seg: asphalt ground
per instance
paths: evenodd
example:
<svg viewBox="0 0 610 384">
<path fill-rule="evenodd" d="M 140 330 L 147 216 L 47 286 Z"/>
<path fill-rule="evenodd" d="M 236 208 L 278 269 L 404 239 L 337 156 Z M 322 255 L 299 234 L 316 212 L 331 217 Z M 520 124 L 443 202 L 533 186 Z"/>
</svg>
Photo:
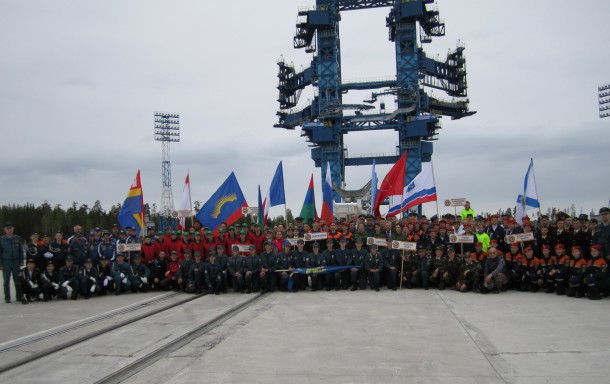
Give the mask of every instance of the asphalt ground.
<svg viewBox="0 0 610 384">
<path fill-rule="evenodd" d="M 394 292 L 383 288 L 379 291 L 327 291 L 270 294 L 208 333 L 130 377 L 126 382 L 141 383 L 251 383 L 300 382 L 369 383 L 381 381 L 393 383 L 610 383 L 609 299 L 594 301 L 542 293 L 507 292 L 485 295 L 444 290 L 401 290 Z M 0 375 L 0 382 L 23 383 L 70 382 L 95 382 L 105 375 L 178 335 L 252 296 L 231 293 L 224 295 L 208 295 L 161 314 L 88 341 Z M 87 300 L 0 304 L 0 346 L 92 317 L 159 298 L 167 292 L 100 297 Z M 35 352 L 36 347 L 32 345 L 19 351 L 25 355 Z M 10 357 L 2 352 L 0 362 Z"/>
</svg>

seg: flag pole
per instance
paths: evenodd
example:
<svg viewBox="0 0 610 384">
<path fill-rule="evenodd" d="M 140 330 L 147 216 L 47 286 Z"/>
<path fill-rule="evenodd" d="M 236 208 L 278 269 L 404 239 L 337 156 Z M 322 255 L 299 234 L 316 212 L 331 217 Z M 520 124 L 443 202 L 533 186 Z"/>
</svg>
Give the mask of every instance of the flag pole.
<svg viewBox="0 0 610 384">
<path fill-rule="evenodd" d="M 536 192 L 536 196 L 538 197 L 538 203 L 540 200 L 538 196 L 537 185 L 537 183 L 535 177 L 535 171 L 533 175 L 534 183 L 534 187 Z M 542 215 L 541 211 L 541 207 L 539 203 L 538 205 L 539 205 L 538 209 L 539 213 L 539 220 Z M 530 158 L 532 165 L 532 170 L 533 168 L 533 158 Z"/>
<path fill-rule="evenodd" d="M 435 189 L 436 187 L 435 175 L 434 172 L 433 161 L 431 160 L 430 164 L 432 172 L 432 176 Z M 438 199 L 437 197 L 435 201 L 436 203 L 436 211 L 437 219 L 438 217 L 440 222 L 439 210 Z"/>
<path fill-rule="evenodd" d="M 284 203 L 285 209 L 285 214 L 286 228 L 288 228 L 288 222 L 287 211 L 287 207 L 286 203 Z"/>
</svg>

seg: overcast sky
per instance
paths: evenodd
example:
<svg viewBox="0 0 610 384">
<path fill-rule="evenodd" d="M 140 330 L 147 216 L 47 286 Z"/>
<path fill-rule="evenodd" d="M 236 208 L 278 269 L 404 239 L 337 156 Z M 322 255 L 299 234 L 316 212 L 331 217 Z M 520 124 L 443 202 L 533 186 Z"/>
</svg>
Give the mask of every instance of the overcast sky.
<svg viewBox="0 0 610 384">
<path fill-rule="evenodd" d="M 283 159 L 288 207 L 299 213 L 312 172 L 319 210 L 321 206 L 320 170 L 313 167 L 308 146 L 298 131 L 272 128 L 277 121 L 277 60 L 282 53 L 287 62 L 308 66 L 312 56 L 292 47 L 298 8 L 314 4 L 314 0 L 216 1 L 35 1 L 5 0 L 0 3 L 0 196 L 0 204 L 15 203 L 90 204 L 99 199 L 105 209 L 123 200 L 137 170 L 141 168 L 145 202 L 159 204 L 161 196 L 161 143 L 154 141 L 154 110 L 180 113 L 181 142 L 170 145 L 175 206 L 179 206 L 184 178 L 190 169 L 193 201 L 205 202 L 233 170 L 250 205 L 256 205 L 258 183 L 265 194 L 278 162 Z M 447 35 L 423 46 L 429 56 L 446 53 L 459 40 L 466 45 L 470 108 L 478 114 L 454 122 L 444 117 L 433 157 L 441 213 L 450 211 L 441 205 L 444 198 L 469 197 L 475 211 L 495 211 L 513 207 L 531 157 L 534 161 L 538 191 L 543 210 L 551 206 L 563 208 L 573 204 L 586 213 L 609 203 L 610 191 L 610 118 L 598 118 L 597 85 L 610 82 L 610 32 L 607 19 L 610 3 L 606 0 L 582 2 L 538 1 L 439 0 L 438 5 Z M 389 8 L 341 13 L 342 74 L 345 80 L 395 76 L 394 49 L 384 22 Z M 396 132 L 374 132 L 346 135 L 349 154 L 391 152 L 399 141 Z M 347 189 L 360 189 L 370 178 L 371 167 L 350 167 L 346 173 Z M 371 93 L 351 93 L 347 100 L 360 101 Z M 303 92 L 301 106 L 311 97 L 311 89 Z M 377 167 L 380 181 L 390 166 Z M 437 211 L 433 203 L 423 208 L 430 215 Z M 283 214 L 283 207 L 274 207 L 270 215 Z"/>
</svg>

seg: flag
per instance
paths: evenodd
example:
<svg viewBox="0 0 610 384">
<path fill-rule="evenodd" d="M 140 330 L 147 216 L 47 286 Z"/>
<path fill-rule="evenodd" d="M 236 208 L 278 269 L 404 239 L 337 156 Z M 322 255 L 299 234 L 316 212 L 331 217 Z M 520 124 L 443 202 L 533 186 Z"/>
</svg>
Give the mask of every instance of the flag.
<svg viewBox="0 0 610 384">
<path fill-rule="evenodd" d="M 144 208 L 143 195 L 140 177 L 140 170 L 138 170 L 137 174 L 129 190 L 126 198 L 118 214 L 118 220 L 121 227 L 125 229 L 127 226 L 139 229 L 138 233 L 142 236 L 145 232 L 146 226 L 144 215 Z"/>
<path fill-rule="evenodd" d="M 283 168 L 281 160 L 277 167 L 273 178 L 267 195 L 265 199 L 262 204 L 264 214 L 263 223 L 266 223 L 268 216 L 269 208 L 278 205 L 285 204 L 285 195 L 283 175 Z"/>
<path fill-rule="evenodd" d="M 371 206 L 372 208 L 376 200 L 377 192 L 378 194 L 377 185 L 377 175 L 375 169 L 375 159 L 373 159 L 372 169 L 371 188 Z"/>
<path fill-rule="evenodd" d="M 308 188 L 306 194 L 302 209 L 299 216 L 303 218 L 304 222 L 311 222 L 317 218 L 317 213 L 315 203 L 315 199 L 313 179 L 313 175 L 312 173 Z"/>
<path fill-rule="evenodd" d="M 405 151 L 403 154 L 390 170 L 384 179 L 378 191 L 373 208 L 374 215 L 377 217 L 381 217 L 379 209 L 382 202 L 387 198 L 400 203 L 391 206 L 386 216 L 394 216 L 401 212 L 402 198 L 404 186 L 406 165 L 407 152 Z"/>
<path fill-rule="evenodd" d="M 258 185 L 258 210 L 257 221 L 260 227 L 263 228 L 264 224 L 263 217 L 264 216 L 262 199 L 261 194 L 260 185 Z"/>
<path fill-rule="evenodd" d="M 327 170 L 325 179 L 322 186 L 323 197 L 323 201 L 321 217 L 325 222 L 325 223 L 329 224 L 334 221 L 333 208 L 332 184 L 330 163 L 327 161 Z"/>
<path fill-rule="evenodd" d="M 208 227 L 211 231 L 216 231 L 224 221 L 228 226 L 239 220 L 242 216 L 241 208 L 248 206 L 233 171 L 226 180 L 202 207 L 196 216 L 203 226 Z"/>
<path fill-rule="evenodd" d="M 402 207 L 402 212 L 412 207 L 428 202 L 436 201 L 437 199 L 433 169 L 433 165 L 432 163 L 419 173 L 404 189 Z"/>
<path fill-rule="evenodd" d="M 190 188 L 190 182 L 189 173 L 187 170 L 187 175 L 185 181 L 183 189 L 182 200 L 180 210 L 179 229 L 184 231 L 186 226 L 186 217 L 190 217 L 192 214 L 191 193 Z"/>
<path fill-rule="evenodd" d="M 522 225 L 522 219 L 526 214 L 526 210 L 536 209 L 540 209 L 540 205 L 538 199 L 533 164 L 533 159 L 531 159 L 530 164 L 526 173 L 523 188 L 517 199 L 516 215 L 516 219 L 519 224 Z"/>
<path fill-rule="evenodd" d="M 281 160 L 277 168 L 271 183 L 268 196 L 269 206 L 271 207 L 283 204 L 286 204 L 284 185 L 283 172 L 283 168 Z"/>
</svg>

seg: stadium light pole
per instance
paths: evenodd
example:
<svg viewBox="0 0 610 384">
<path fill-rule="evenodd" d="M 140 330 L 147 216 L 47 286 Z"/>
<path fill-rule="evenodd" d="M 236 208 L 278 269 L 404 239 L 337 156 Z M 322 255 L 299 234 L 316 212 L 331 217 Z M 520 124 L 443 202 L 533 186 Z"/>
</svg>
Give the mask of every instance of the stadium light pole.
<svg viewBox="0 0 610 384">
<path fill-rule="evenodd" d="M 173 197 L 171 183 L 170 142 L 180 142 L 180 137 L 179 114 L 162 112 L 155 112 L 154 115 L 155 140 L 162 142 L 162 197 L 159 215 L 159 230 L 164 231 L 166 227 L 170 227 L 175 230 L 176 224 L 172 217 L 172 213 L 174 209 Z"/>
</svg>

